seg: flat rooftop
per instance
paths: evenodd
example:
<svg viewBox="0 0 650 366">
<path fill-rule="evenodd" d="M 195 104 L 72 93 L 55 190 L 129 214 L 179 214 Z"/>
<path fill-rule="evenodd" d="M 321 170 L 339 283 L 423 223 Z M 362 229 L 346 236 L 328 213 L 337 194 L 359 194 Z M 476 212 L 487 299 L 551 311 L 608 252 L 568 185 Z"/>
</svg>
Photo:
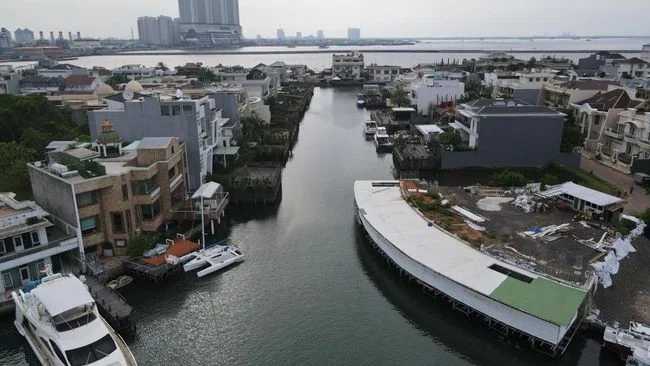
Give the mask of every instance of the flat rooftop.
<svg viewBox="0 0 650 366">
<path fill-rule="evenodd" d="M 354 186 L 356 203 L 367 221 L 398 249 L 417 262 L 456 282 L 478 293 L 536 317 L 560 326 L 569 326 L 587 294 L 586 290 L 566 285 L 543 277 L 535 273 L 508 263 L 473 248 L 451 234 L 436 227 L 428 225 L 429 221 L 422 216 L 402 198 L 400 187 L 377 184 L 372 181 L 355 181 Z"/>
</svg>

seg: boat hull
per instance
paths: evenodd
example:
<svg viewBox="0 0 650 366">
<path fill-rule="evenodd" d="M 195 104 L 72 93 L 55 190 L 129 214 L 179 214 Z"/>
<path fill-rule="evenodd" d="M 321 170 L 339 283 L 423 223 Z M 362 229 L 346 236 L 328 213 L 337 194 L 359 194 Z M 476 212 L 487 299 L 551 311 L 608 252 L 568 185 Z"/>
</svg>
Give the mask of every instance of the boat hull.
<svg viewBox="0 0 650 366">
<path fill-rule="evenodd" d="M 208 267 L 197 272 L 197 277 L 203 277 L 221 270 L 226 268 L 239 262 L 243 261 L 243 255 L 238 255 L 240 256 L 233 257 L 226 260 L 225 261 L 212 264 Z"/>
</svg>

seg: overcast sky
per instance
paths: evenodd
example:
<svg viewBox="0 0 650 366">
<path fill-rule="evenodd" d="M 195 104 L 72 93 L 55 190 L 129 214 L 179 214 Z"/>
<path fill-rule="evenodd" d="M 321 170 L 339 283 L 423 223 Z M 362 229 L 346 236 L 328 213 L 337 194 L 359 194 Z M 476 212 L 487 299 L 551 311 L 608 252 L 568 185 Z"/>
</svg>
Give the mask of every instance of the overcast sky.
<svg viewBox="0 0 650 366">
<path fill-rule="evenodd" d="M 276 28 L 283 28 L 288 36 L 300 31 L 306 36 L 321 28 L 327 37 L 344 37 L 348 27 L 360 27 L 363 37 L 503 36 L 558 35 L 567 32 L 577 35 L 649 35 L 650 0 L 627 0 L 617 3 L 610 0 L 546 0 L 542 1 L 524 0 L 401 0 L 239 0 L 241 25 L 245 36 L 251 38 L 259 34 L 265 37 L 275 37 Z M 56 32 L 81 31 L 84 36 L 129 38 L 132 27 L 137 38 L 137 17 L 166 15 L 178 17 L 178 0 L 3 0 L 0 9 L 0 26 L 12 30 L 27 27 L 36 32 L 43 30 L 47 39 L 51 30 Z"/>
</svg>

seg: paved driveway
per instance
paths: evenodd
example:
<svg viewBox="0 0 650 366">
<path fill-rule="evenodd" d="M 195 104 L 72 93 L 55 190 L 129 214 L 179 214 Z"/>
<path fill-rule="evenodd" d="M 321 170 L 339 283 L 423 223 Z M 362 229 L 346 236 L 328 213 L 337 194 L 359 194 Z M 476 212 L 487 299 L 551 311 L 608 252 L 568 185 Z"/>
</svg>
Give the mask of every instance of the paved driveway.
<svg viewBox="0 0 650 366">
<path fill-rule="evenodd" d="M 627 197 L 628 202 L 624 210 L 625 213 L 633 213 L 643 211 L 650 207 L 650 195 L 646 195 L 644 189 L 639 185 L 635 183 L 633 177 L 601 164 L 594 160 L 583 156 L 581 162 L 581 168 L 584 170 L 593 172 L 594 175 L 603 179 L 617 187 L 622 191 L 630 192 L 630 188 L 633 187 L 632 195 Z"/>
</svg>

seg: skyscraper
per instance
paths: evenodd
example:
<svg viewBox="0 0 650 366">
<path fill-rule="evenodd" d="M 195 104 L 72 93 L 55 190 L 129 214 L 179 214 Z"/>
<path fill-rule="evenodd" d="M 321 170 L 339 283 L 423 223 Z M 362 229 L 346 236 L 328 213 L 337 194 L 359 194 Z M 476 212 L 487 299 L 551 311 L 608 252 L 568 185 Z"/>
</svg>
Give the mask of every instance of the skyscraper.
<svg viewBox="0 0 650 366">
<path fill-rule="evenodd" d="M 28 28 L 22 29 L 18 28 L 14 33 L 15 33 L 15 39 L 16 43 L 21 44 L 27 44 L 34 43 L 34 33 L 30 30 Z"/>
<path fill-rule="evenodd" d="M 238 0 L 178 0 L 180 17 L 180 29 L 183 40 L 196 43 L 199 46 L 225 45 L 236 44 L 240 42 L 242 37 L 242 32 L 239 17 L 239 5 Z"/>
<path fill-rule="evenodd" d="M 158 17 L 149 17 L 147 16 L 138 18 L 138 28 L 139 38 L 142 43 L 161 46 L 171 46 L 178 43 L 178 23 L 170 17 L 162 15 Z"/>
<path fill-rule="evenodd" d="M 357 41 L 361 39 L 361 32 L 360 28 L 348 28 L 347 35 L 348 40 L 350 40 Z"/>
<path fill-rule="evenodd" d="M 12 38 L 11 33 L 8 29 L 4 28 L 0 28 L 0 48 L 2 48 L 7 49 L 12 47 Z"/>
<path fill-rule="evenodd" d="M 277 29 L 276 33 L 278 41 L 279 40 L 285 40 L 286 36 L 285 37 L 285 33 L 283 29 Z"/>
<path fill-rule="evenodd" d="M 319 39 L 323 39 L 324 37 L 324 32 L 322 30 L 318 30 L 317 33 L 317 38 Z"/>
<path fill-rule="evenodd" d="M 296 32 L 296 39 L 301 39 L 302 37 L 302 32 Z"/>
</svg>

